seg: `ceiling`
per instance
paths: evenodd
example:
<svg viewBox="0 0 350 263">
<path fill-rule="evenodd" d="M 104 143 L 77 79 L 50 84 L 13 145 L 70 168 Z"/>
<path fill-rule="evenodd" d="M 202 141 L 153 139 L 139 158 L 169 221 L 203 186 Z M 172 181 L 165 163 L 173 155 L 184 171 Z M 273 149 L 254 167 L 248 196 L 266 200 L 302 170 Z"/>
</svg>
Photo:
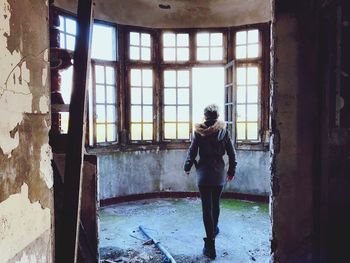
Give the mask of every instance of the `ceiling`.
<svg viewBox="0 0 350 263">
<path fill-rule="evenodd" d="M 95 18 L 120 24 L 140 26 L 156 28 L 190 28 L 213 27 L 224 27 L 266 22 L 271 20 L 271 0 L 95 0 Z M 77 0 L 55 0 L 54 4 L 59 7 L 72 12 L 76 13 L 77 5 Z M 170 5 L 170 9 L 160 9 L 159 4 Z"/>
</svg>

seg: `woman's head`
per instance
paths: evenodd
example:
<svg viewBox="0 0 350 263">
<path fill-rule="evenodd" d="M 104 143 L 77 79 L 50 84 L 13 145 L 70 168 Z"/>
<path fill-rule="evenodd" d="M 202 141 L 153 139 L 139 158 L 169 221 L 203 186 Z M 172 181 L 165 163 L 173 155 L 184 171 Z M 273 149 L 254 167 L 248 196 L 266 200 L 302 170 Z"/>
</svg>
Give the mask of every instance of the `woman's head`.
<svg viewBox="0 0 350 263">
<path fill-rule="evenodd" d="M 204 116 L 206 120 L 216 120 L 219 116 L 219 109 L 217 105 L 216 104 L 212 104 L 207 106 L 204 108 Z"/>
</svg>

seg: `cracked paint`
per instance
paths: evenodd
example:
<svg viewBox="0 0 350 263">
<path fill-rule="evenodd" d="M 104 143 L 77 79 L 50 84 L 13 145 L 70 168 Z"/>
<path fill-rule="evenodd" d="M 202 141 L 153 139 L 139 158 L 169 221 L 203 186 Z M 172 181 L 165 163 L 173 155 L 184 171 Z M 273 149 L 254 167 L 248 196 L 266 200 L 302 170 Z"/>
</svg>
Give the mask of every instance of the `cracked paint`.
<svg viewBox="0 0 350 263">
<path fill-rule="evenodd" d="M 48 36 L 48 2 L 44 0 L 0 0 L 0 48 L 1 52 L 0 61 L 0 128 L 0 238 L 1 262 L 52 262 L 52 221 L 53 195 L 52 191 L 53 183 L 51 163 L 52 155 L 51 149 L 48 143 L 48 135 L 51 123 L 50 116 L 50 98 L 48 52 L 49 45 Z"/>
<path fill-rule="evenodd" d="M 40 171 L 40 177 L 44 180 L 46 184 L 49 189 L 52 187 L 53 187 L 53 178 L 51 175 L 46 172 L 51 169 L 51 165 L 52 153 L 50 145 L 47 143 L 43 145 L 42 144 L 41 151 Z"/>
<path fill-rule="evenodd" d="M 0 204 L 0 236 L 1 258 L 1 262 L 6 262 L 34 241 L 37 237 L 41 235 L 46 231 L 50 229 L 51 225 L 50 209 L 47 208 L 43 209 L 39 202 L 31 203 L 28 197 L 28 185 L 23 183 L 20 193 L 12 195 L 6 200 Z M 35 260 L 28 262 L 36 262 Z"/>
</svg>

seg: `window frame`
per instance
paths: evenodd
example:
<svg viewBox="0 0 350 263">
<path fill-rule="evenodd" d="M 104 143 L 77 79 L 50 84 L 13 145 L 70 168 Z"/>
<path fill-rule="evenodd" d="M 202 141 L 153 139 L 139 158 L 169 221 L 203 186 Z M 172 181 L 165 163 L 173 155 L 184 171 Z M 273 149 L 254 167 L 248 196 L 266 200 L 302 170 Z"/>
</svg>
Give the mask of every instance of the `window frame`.
<svg viewBox="0 0 350 263">
<path fill-rule="evenodd" d="M 269 138 L 269 92 L 270 80 L 269 82 L 270 70 L 269 66 L 270 60 L 270 55 L 269 50 L 270 44 L 269 31 L 271 23 L 267 22 L 268 23 L 262 23 L 240 26 L 231 28 L 230 33 L 231 53 L 229 57 L 234 63 L 234 72 L 240 66 L 257 66 L 259 71 L 258 82 L 258 136 L 259 140 L 255 141 L 247 140 L 238 142 L 236 133 L 237 123 L 237 116 L 236 112 L 237 102 L 236 94 L 237 90 L 237 83 L 236 72 L 231 73 L 234 75 L 232 89 L 233 99 L 233 115 L 234 121 L 233 125 L 234 133 L 232 138 L 237 149 L 248 150 L 268 150 Z M 259 44 L 261 44 L 259 48 L 259 56 L 255 58 L 235 59 L 236 47 L 235 42 L 236 44 L 235 38 L 236 32 L 252 30 L 253 29 L 259 29 Z M 225 86 L 225 94 L 227 92 Z"/>
<path fill-rule="evenodd" d="M 161 100 L 160 106 L 161 110 L 161 127 L 160 131 L 161 137 L 161 141 L 162 143 L 173 144 L 186 144 L 186 145 L 191 141 L 192 137 L 193 130 L 192 111 L 193 106 L 192 105 L 192 67 L 186 67 L 179 65 L 174 66 L 170 67 L 163 67 L 160 75 L 161 85 L 161 96 L 160 94 Z M 187 70 L 189 71 L 189 105 L 188 103 L 189 109 L 189 138 L 187 139 L 166 139 L 165 136 L 165 129 L 164 110 L 165 106 L 168 106 L 165 104 L 164 95 L 165 90 L 164 79 L 164 72 L 167 71 L 172 71 L 172 70 L 176 71 Z M 176 127 L 181 122 L 176 121 Z M 180 105 L 176 103 L 176 109 Z M 175 88 L 177 92 L 178 87 L 177 85 Z"/>
<path fill-rule="evenodd" d="M 92 81 L 91 85 L 91 89 L 92 95 L 91 93 L 92 103 L 92 130 L 93 128 L 92 134 L 93 142 L 92 146 L 103 146 L 117 144 L 119 141 L 118 127 L 119 105 L 120 100 L 118 94 L 118 69 L 116 61 L 92 60 L 91 58 L 91 81 Z M 98 85 L 96 81 L 96 66 L 110 67 L 114 68 L 115 88 L 115 94 L 116 96 L 114 104 L 116 108 L 115 117 L 116 139 L 113 141 L 97 142 L 97 120 L 96 115 L 97 117 L 96 108 L 97 104 L 110 105 L 107 103 L 97 103 L 95 93 L 96 95 L 96 85 Z M 105 126 L 108 125 L 106 120 Z M 106 137 L 107 139 L 107 134 Z"/>
<path fill-rule="evenodd" d="M 192 135 L 193 129 L 192 110 L 193 106 L 192 99 L 192 67 L 200 67 L 225 66 L 227 62 L 233 60 L 235 56 L 235 32 L 240 30 L 259 29 L 261 41 L 260 57 L 258 63 L 260 69 L 261 85 L 259 85 L 259 98 L 258 107 L 260 111 L 259 117 L 260 133 L 261 142 L 251 143 L 249 142 L 239 143 L 233 138 L 237 149 L 256 150 L 266 150 L 268 145 L 269 123 L 269 74 L 270 70 L 269 65 L 270 56 L 269 51 L 270 41 L 269 36 L 270 22 L 233 27 L 209 28 L 180 28 L 176 29 L 170 28 L 149 28 L 134 26 L 117 24 L 99 20 L 93 22 L 115 27 L 116 39 L 115 43 L 116 57 L 116 61 L 108 61 L 96 59 L 91 59 L 91 67 L 98 64 L 109 65 L 113 65 L 115 69 L 116 79 L 116 141 L 108 143 L 96 143 L 96 139 L 90 146 L 87 139 L 87 147 L 106 150 L 124 150 L 163 149 L 184 149 L 188 147 L 192 138 L 186 140 L 164 139 L 164 92 L 163 73 L 167 70 L 189 70 L 190 74 L 190 132 Z M 153 70 L 153 137 L 152 141 L 131 141 L 130 134 L 131 122 L 131 101 L 130 70 L 134 68 L 148 68 Z M 210 33 L 223 33 L 223 59 L 220 61 L 198 61 L 196 58 L 196 34 L 201 32 Z M 163 33 L 184 33 L 189 35 L 189 61 L 163 61 Z M 151 37 L 151 61 L 130 60 L 130 32 L 149 33 Z M 76 20 L 75 15 L 59 8 L 53 7 L 61 15 Z M 256 59 L 248 59 L 246 60 L 236 60 L 234 65 L 238 66 L 245 63 L 257 63 Z M 96 132 L 89 130 L 90 122 L 89 117 L 87 120 L 87 138 L 89 138 L 89 133 L 92 133 L 94 138 L 96 138 Z M 95 118 L 92 118 L 93 126 L 96 126 Z M 68 51 L 71 53 L 75 51 Z"/>
</svg>

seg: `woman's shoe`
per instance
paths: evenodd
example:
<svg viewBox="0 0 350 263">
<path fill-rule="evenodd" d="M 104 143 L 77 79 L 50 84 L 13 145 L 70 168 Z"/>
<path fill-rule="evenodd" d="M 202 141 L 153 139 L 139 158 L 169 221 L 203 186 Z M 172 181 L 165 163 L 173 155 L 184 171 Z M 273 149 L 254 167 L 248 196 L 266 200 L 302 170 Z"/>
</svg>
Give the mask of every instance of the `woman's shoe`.
<svg viewBox="0 0 350 263">
<path fill-rule="evenodd" d="M 209 258 L 211 259 L 215 259 L 216 257 L 215 243 L 215 239 L 211 239 L 203 238 L 204 242 L 203 254 Z"/>
</svg>

